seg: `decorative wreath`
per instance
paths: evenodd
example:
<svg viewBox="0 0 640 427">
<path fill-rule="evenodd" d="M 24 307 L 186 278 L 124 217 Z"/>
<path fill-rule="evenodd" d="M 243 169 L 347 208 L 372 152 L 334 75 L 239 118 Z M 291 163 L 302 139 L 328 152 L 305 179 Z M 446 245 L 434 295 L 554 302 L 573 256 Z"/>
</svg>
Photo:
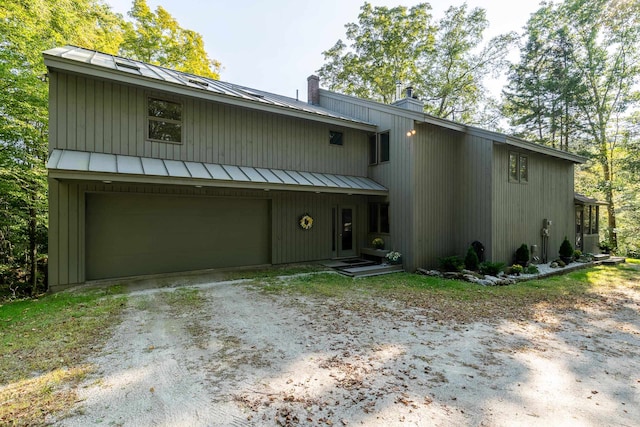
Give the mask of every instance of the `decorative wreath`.
<svg viewBox="0 0 640 427">
<path fill-rule="evenodd" d="M 300 217 L 299 222 L 300 227 L 305 230 L 308 230 L 312 228 L 314 219 L 308 214 L 304 214 L 304 215 Z"/>
</svg>

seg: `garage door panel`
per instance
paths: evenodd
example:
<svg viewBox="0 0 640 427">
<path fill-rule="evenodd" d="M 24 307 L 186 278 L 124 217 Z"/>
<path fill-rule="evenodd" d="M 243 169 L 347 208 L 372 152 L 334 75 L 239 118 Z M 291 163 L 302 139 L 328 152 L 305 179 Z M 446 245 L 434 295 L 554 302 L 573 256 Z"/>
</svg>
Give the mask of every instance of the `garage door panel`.
<svg viewBox="0 0 640 427">
<path fill-rule="evenodd" d="M 137 194 L 97 194 L 87 194 L 86 219 L 86 255 L 87 279 L 91 280 L 103 278 L 225 267 L 265 264 L 270 262 L 270 220 L 268 200 L 168 196 Z"/>
</svg>

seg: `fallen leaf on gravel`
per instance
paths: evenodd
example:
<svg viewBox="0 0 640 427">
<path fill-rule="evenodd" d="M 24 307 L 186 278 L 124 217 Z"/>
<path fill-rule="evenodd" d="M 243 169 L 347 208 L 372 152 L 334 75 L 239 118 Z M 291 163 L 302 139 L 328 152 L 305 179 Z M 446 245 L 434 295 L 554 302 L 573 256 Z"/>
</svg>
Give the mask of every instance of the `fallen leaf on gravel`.
<svg viewBox="0 0 640 427">
<path fill-rule="evenodd" d="M 152 393 L 156 392 L 155 391 L 154 387 L 152 387 L 148 390 Z"/>
</svg>

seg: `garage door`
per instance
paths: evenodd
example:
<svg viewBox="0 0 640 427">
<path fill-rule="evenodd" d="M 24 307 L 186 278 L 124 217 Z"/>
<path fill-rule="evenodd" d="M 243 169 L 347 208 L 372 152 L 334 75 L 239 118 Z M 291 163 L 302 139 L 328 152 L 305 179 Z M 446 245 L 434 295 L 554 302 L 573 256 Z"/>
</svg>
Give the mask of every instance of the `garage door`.
<svg viewBox="0 0 640 427">
<path fill-rule="evenodd" d="M 268 200 L 167 196 L 163 195 L 91 193 L 86 195 L 86 275 L 88 280 L 149 274 L 186 271 L 202 269 L 266 264 L 270 263 L 270 217 Z"/>
</svg>

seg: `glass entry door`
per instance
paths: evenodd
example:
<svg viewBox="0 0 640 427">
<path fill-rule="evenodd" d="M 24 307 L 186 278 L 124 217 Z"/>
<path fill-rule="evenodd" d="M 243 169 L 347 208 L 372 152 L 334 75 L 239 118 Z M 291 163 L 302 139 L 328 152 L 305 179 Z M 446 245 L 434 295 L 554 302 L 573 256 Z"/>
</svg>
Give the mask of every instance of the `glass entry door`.
<svg viewBox="0 0 640 427">
<path fill-rule="evenodd" d="M 337 258 L 352 257 L 356 256 L 355 231 L 355 209 L 351 206 L 337 206 L 332 209 L 333 225 L 332 252 L 333 256 Z"/>
</svg>

